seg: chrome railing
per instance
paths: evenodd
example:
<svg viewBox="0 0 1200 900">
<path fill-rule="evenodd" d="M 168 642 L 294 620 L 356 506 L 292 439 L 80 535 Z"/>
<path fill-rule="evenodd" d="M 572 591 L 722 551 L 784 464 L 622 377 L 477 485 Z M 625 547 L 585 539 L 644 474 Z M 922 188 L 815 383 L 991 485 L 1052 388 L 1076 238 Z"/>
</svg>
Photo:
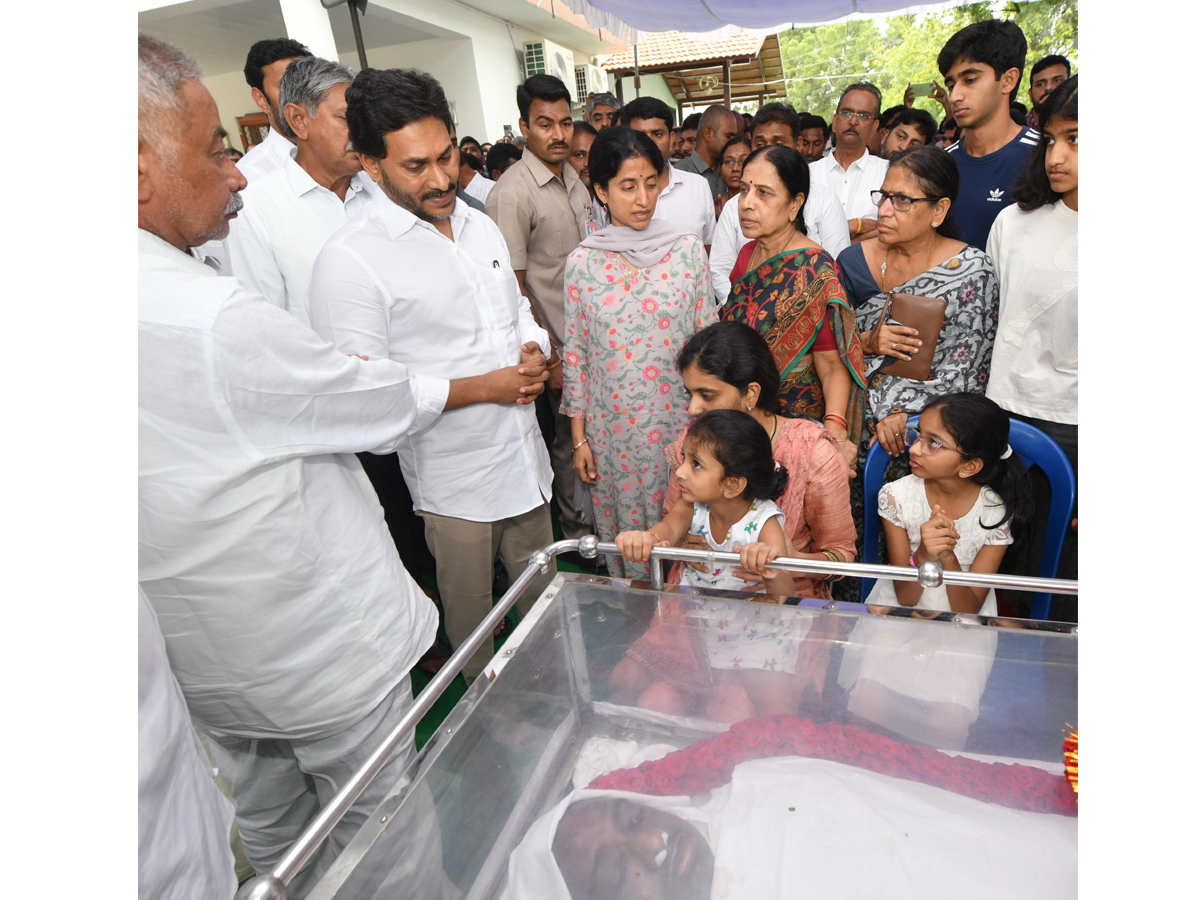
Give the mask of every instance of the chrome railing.
<svg viewBox="0 0 1200 900">
<path fill-rule="evenodd" d="M 519 598 L 538 573 L 546 573 L 553 558 L 562 552 L 577 551 L 585 558 L 594 558 L 599 554 L 619 555 L 615 543 L 601 542 L 592 534 L 578 540 L 561 540 L 531 555 L 527 569 L 522 573 L 465 642 L 451 656 L 382 743 L 355 774 L 311 822 L 271 872 L 248 881 L 237 893 L 237 900 L 287 900 L 286 887 L 310 859 L 350 807 L 412 732 L 430 709 Z M 806 574 L 855 576 L 919 582 L 923 587 L 936 587 L 944 584 L 983 587 L 1004 587 L 1035 592 L 1078 594 L 1078 582 L 969 572 L 944 572 L 936 562 L 922 563 L 918 568 L 782 558 L 769 562 L 767 567 Z M 654 547 L 650 558 L 651 588 L 660 590 L 664 587 L 663 560 L 710 564 L 739 562 L 739 554 L 668 547 Z"/>
</svg>

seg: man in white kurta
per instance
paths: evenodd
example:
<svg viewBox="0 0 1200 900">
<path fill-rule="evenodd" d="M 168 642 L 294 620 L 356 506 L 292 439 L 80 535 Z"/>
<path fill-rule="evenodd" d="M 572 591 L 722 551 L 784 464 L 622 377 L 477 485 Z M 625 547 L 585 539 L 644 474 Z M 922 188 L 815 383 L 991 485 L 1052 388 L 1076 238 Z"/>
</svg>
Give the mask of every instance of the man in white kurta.
<svg viewBox="0 0 1200 900">
<path fill-rule="evenodd" d="M 192 724 L 181 692 L 170 669 L 164 642 L 145 594 L 138 588 L 138 761 L 139 900 L 192 900 L 196 898 L 232 898 L 237 887 L 230 843 L 233 808 L 216 786 L 213 773 Z"/>
<path fill-rule="evenodd" d="M 362 181 L 359 155 L 351 150 L 345 122 L 345 91 L 354 74 L 342 64 L 314 57 L 295 60 L 285 73 L 279 87 L 283 129 L 296 140 L 279 168 L 256 179 L 243 193 L 245 208 L 231 224 L 228 242 L 233 277 L 308 325 L 309 318 L 304 303 L 315 257 L 328 238 L 369 203 L 369 195 Z"/>
<path fill-rule="evenodd" d="M 334 235 L 316 259 L 309 298 L 312 326 L 344 353 L 399 361 L 416 376 L 443 379 L 475 376 L 518 363 L 529 349 L 549 355 L 549 335 L 534 320 L 528 299 L 521 294 L 502 234 L 489 217 L 454 199 L 457 153 L 450 143 L 449 114 L 441 88 L 430 76 L 408 70 L 362 73 L 347 95 L 350 131 L 378 188 L 369 209 Z M 446 412 L 398 442 L 398 457 L 437 564 L 437 577 L 451 643 L 457 648 L 491 609 L 492 561 L 498 551 L 513 580 L 526 568 L 530 554 L 554 541 L 548 508 L 552 479 L 549 459 L 533 407 L 482 403 Z M 468 683 L 481 673 L 493 651 L 486 643 L 463 670 Z M 525 612 L 552 575 L 548 572 L 527 592 L 521 606 Z"/>
<path fill-rule="evenodd" d="M 196 724 L 208 734 L 215 761 L 232 789 L 246 855 L 259 873 L 268 870 L 413 704 L 408 671 L 435 637 L 437 610 L 402 567 L 373 490 L 354 454 L 359 451 L 391 452 L 408 433 L 426 428 L 457 393 L 445 379 L 413 375 L 399 362 L 349 357 L 260 295 L 217 273 L 185 252 L 208 238 L 223 238 L 245 180 L 224 155 L 219 113 L 194 61 L 169 44 L 139 37 L 139 581 L 158 617 L 172 667 Z M 289 887 L 289 897 L 302 897 L 396 781 L 414 754 L 411 742 L 387 763 L 389 771 L 359 798 L 308 867 Z M 540 392 L 543 370 L 536 377 L 513 382 Z"/>
</svg>

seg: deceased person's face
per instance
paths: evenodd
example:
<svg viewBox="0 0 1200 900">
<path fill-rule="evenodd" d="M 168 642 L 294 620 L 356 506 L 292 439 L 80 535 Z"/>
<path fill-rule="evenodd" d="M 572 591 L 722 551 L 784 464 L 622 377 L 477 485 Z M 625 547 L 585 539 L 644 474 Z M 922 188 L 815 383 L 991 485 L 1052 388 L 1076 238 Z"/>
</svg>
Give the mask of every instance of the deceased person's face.
<svg viewBox="0 0 1200 900">
<path fill-rule="evenodd" d="M 676 815 L 619 798 L 603 798 L 572 803 L 560 822 L 553 844 L 554 855 L 574 900 L 614 900 L 618 898 L 666 900 L 692 900 L 709 897 L 714 869 L 713 853 L 699 830 Z"/>
</svg>

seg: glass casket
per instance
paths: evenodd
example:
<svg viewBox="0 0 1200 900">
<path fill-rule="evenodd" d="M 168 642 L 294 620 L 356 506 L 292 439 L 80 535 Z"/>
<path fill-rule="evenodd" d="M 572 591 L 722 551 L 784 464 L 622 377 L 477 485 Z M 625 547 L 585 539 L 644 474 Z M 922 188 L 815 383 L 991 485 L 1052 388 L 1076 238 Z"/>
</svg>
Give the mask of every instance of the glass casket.
<svg viewBox="0 0 1200 900">
<path fill-rule="evenodd" d="M 1073 625 L 805 600 L 774 606 L 727 592 L 633 587 L 614 579 L 560 573 L 495 658 L 424 747 L 415 762 L 309 895 L 316 900 L 377 898 L 676 897 L 1066 897 L 1076 895 L 1076 800 L 1064 772 L 1063 737 L 1077 726 L 1077 630 Z"/>
</svg>

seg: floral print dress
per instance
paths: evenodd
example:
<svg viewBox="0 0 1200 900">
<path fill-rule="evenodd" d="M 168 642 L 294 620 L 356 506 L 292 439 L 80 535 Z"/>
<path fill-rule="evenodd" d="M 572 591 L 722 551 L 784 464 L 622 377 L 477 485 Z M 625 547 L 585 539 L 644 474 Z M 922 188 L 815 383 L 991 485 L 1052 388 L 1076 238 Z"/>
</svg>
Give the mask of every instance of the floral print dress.
<svg viewBox="0 0 1200 900">
<path fill-rule="evenodd" d="M 590 490 L 599 540 L 612 541 L 623 530 L 644 530 L 658 521 L 670 471 L 662 449 L 676 438 L 686 424 L 688 400 L 674 359 L 687 338 L 717 318 L 707 258 L 699 238 L 685 234 L 651 268 L 634 267 L 619 253 L 579 247 L 567 257 L 565 276 L 565 334 L 563 352 L 563 392 L 560 413 L 583 420 L 599 478 Z M 616 577 L 649 578 L 648 566 L 609 556 L 609 572 Z"/>
</svg>

